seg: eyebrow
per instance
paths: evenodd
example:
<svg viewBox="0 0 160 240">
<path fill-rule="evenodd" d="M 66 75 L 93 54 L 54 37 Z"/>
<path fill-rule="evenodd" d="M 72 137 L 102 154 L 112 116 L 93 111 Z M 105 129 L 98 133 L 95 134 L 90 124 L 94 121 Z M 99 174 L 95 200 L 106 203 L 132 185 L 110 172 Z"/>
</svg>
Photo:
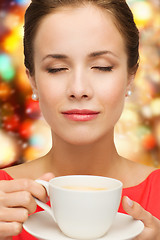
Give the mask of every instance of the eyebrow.
<svg viewBox="0 0 160 240">
<path fill-rule="evenodd" d="M 68 56 L 61 54 L 49 54 L 45 56 L 42 60 L 43 61 L 48 58 L 61 59 L 67 59 L 68 57 Z"/>
<path fill-rule="evenodd" d="M 119 57 L 117 55 L 110 51 L 106 51 L 108 50 L 104 51 L 100 51 L 94 52 L 89 54 L 90 59 L 91 58 L 103 55 L 109 54 L 114 56 L 115 57 Z"/>
<path fill-rule="evenodd" d="M 115 56 L 113 57 L 118 57 L 117 55 L 110 51 L 106 50 L 107 51 L 99 51 L 91 53 L 87 56 L 90 58 L 94 58 L 95 57 L 104 55 L 109 54 Z M 49 54 L 45 56 L 42 60 L 43 61 L 48 58 L 59 59 L 66 59 L 70 58 L 66 55 L 62 54 Z"/>
</svg>

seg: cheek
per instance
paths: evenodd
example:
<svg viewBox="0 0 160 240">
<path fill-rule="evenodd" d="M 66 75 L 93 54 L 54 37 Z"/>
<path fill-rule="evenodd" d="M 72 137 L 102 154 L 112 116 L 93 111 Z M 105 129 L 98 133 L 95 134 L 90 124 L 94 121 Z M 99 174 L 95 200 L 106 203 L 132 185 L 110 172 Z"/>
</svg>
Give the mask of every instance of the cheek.
<svg viewBox="0 0 160 240">
<path fill-rule="evenodd" d="M 63 94 L 64 94 L 63 91 L 64 90 L 62 86 L 62 84 L 58 83 L 59 82 L 51 78 L 47 79 L 46 75 L 44 73 L 44 78 L 43 76 L 42 78 L 43 74 L 41 74 L 42 76 L 41 77 L 37 77 L 37 85 L 40 101 L 45 104 L 47 103 L 47 105 L 53 104 L 54 102 L 58 101 L 59 97 L 60 99 Z"/>
<path fill-rule="evenodd" d="M 99 92 L 99 101 L 103 104 L 105 114 L 106 112 L 108 117 L 109 115 L 113 122 L 116 122 L 119 118 L 123 110 L 125 100 L 126 84 L 127 80 L 125 79 L 118 79 L 117 81 L 113 81 L 105 87 L 103 88 L 101 92 Z"/>
<path fill-rule="evenodd" d="M 120 105 L 120 103 L 124 102 L 125 92 L 125 87 L 123 86 L 115 86 L 113 90 L 113 91 L 108 92 L 108 100 L 109 100 L 112 107 L 118 105 L 116 106 Z"/>
<path fill-rule="evenodd" d="M 119 91 L 116 91 L 112 92 L 106 92 L 106 93 L 104 92 L 102 96 L 101 94 L 101 98 L 100 101 L 103 97 L 103 100 L 102 100 L 104 104 L 104 112 L 108 114 L 106 115 L 109 116 L 112 118 L 119 118 L 123 110 L 125 97 L 124 96 L 124 91 L 120 92 Z"/>
<path fill-rule="evenodd" d="M 41 83 L 41 81 L 40 80 L 38 84 L 37 84 L 39 96 L 39 102 L 40 108 L 44 117 L 47 121 L 52 118 L 52 120 L 54 115 L 58 110 L 60 105 L 63 99 L 64 93 L 63 88 L 57 85 L 56 87 L 54 83 L 54 85 L 50 83 L 48 84 L 47 80 L 45 83 Z"/>
<path fill-rule="evenodd" d="M 113 107 L 115 105 L 117 105 L 124 101 L 126 89 L 126 84 L 127 80 L 123 79 L 117 79 L 117 81 L 114 79 L 110 79 L 110 82 L 107 83 L 102 86 L 100 90 L 99 88 L 99 95 L 101 100 L 102 98 L 104 102 L 108 103 L 108 106 Z"/>
</svg>

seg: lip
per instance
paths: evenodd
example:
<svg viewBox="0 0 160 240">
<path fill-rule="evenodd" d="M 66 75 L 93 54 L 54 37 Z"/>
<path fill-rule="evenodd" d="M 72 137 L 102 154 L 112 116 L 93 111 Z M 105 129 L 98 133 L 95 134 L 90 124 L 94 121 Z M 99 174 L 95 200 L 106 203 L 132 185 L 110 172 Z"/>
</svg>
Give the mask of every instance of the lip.
<svg viewBox="0 0 160 240">
<path fill-rule="evenodd" d="M 61 113 L 68 119 L 74 121 L 89 121 L 94 119 L 97 118 L 97 117 L 100 112 L 87 109 L 70 109 L 72 110 L 68 110 Z"/>
</svg>

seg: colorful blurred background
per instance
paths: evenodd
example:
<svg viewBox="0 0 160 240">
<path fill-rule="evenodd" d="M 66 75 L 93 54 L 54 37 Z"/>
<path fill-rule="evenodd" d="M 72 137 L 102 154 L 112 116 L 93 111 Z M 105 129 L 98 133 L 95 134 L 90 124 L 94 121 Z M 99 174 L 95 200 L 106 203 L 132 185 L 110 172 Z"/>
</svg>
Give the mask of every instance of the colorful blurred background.
<svg viewBox="0 0 160 240">
<path fill-rule="evenodd" d="M 49 151 L 51 147 L 51 135 L 50 130 L 40 111 L 38 102 L 33 101 L 31 98 L 32 91 L 25 73 L 23 51 L 23 18 L 25 10 L 30 2 L 29 0 L 1 0 L 0 3 L 0 168 L 25 162 L 30 161 L 43 155 Z M 133 88 L 133 94 L 126 99 L 125 107 L 122 115 L 115 129 L 115 142 L 119 153 L 123 156 L 135 161 L 152 166 L 160 167 L 160 4 L 159 0 L 129 0 L 127 1 L 133 12 L 136 23 L 140 31 L 140 67 L 137 74 Z"/>
</svg>

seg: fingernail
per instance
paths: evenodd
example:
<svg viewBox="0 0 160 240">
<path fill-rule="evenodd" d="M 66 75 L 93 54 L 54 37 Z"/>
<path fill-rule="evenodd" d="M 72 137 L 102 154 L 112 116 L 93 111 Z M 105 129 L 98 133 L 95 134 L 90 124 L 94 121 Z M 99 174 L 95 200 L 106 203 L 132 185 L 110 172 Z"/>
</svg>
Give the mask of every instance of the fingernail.
<svg viewBox="0 0 160 240">
<path fill-rule="evenodd" d="M 133 207 L 133 201 L 128 197 L 126 197 L 127 202 L 130 207 Z"/>
</svg>

